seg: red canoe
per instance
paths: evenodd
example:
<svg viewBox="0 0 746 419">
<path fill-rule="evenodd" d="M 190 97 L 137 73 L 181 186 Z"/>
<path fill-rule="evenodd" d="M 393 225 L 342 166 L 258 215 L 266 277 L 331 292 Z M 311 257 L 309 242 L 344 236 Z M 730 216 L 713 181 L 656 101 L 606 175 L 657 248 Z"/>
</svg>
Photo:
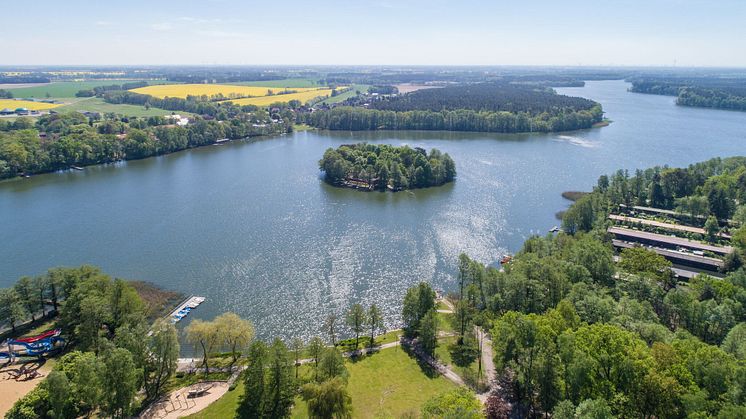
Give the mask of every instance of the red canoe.
<svg viewBox="0 0 746 419">
<path fill-rule="evenodd" d="M 20 338 L 14 340 L 16 341 L 26 343 L 33 343 L 43 339 L 48 338 L 53 336 L 57 336 L 61 333 L 61 329 L 53 329 L 36 336 Z"/>
</svg>

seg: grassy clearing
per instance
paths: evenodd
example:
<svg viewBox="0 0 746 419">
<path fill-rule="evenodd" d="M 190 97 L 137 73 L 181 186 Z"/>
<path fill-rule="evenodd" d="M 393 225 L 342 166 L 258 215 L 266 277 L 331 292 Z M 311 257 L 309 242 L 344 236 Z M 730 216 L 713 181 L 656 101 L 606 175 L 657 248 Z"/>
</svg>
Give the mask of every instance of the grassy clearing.
<svg viewBox="0 0 746 419">
<path fill-rule="evenodd" d="M 268 106 L 274 103 L 285 103 L 293 100 L 297 100 L 303 103 L 305 103 L 312 99 L 319 97 L 328 97 L 331 93 L 331 89 L 313 89 L 297 93 L 278 95 L 257 97 L 232 100 L 230 101 L 239 105 L 245 105 Z"/>
<path fill-rule="evenodd" d="M 454 389 L 454 385 L 443 377 L 423 371 L 417 361 L 400 348 L 389 348 L 354 362 L 348 361 L 349 378 L 348 387 L 353 403 L 353 418 L 372 418 L 382 413 L 395 417 L 399 417 L 406 412 L 419 412 L 421 405 L 430 398 Z M 234 391 L 230 392 L 201 412 L 189 417 L 191 418 L 233 418 L 241 396 L 244 392 L 243 384 L 239 384 Z M 293 409 L 291 417 L 299 419 L 308 417 L 307 405 L 300 398 L 296 398 L 296 404 Z M 309 377 L 312 371 L 309 365 L 301 369 L 301 376 Z"/>
<path fill-rule="evenodd" d="M 286 90 L 282 87 L 260 86 L 225 85 L 219 84 L 168 84 L 166 85 L 149 86 L 130 90 L 136 93 L 150 95 L 158 98 L 171 97 L 185 98 L 188 96 L 211 96 L 221 94 L 226 97 L 232 95 L 261 97 L 267 95 L 269 90 L 271 90 L 276 93 Z M 315 90 L 312 88 L 295 88 L 291 89 L 300 91 L 311 90 Z"/>
<path fill-rule="evenodd" d="M 432 376 L 423 372 L 416 360 L 399 348 L 389 348 L 381 351 L 356 362 L 347 365 L 350 373 L 349 390 L 353 401 L 354 417 L 371 418 L 381 413 L 386 413 L 395 417 L 399 417 L 406 412 L 413 410 L 419 411 L 422 404 L 430 398 L 448 391 L 455 385 L 439 375 Z"/>
<path fill-rule="evenodd" d="M 127 83 L 137 81 L 135 80 L 98 80 L 94 81 L 75 81 L 55 82 L 43 85 L 23 88 L 11 89 L 14 97 L 19 98 L 44 98 L 48 97 L 57 98 L 74 98 L 76 93 L 81 90 L 91 89 L 95 87 L 104 86 Z M 165 82 L 158 80 L 149 80 L 147 84 L 156 84 Z"/>
<path fill-rule="evenodd" d="M 93 97 L 88 99 L 76 101 L 58 108 L 57 112 L 74 111 L 84 111 L 104 113 L 110 112 L 126 116 L 133 117 L 165 116 L 175 113 L 182 115 L 189 114 L 185 112 L 177 112 L 154 108 L 146 109 L 142 106 L 125 104 L 115 104 L 107 103 L 102 99 Z"/>
<path fill-rule="evenodd" d="M 26 108 L 30 110 L 46 110 L 54 108 L 61 106 L 60 104 L 54 104 L 31 101 L 18 100 L 10 99 L 0 99 L 0 109 L 8 108 L 13 110 L 17 108 Z"/>
</svg>

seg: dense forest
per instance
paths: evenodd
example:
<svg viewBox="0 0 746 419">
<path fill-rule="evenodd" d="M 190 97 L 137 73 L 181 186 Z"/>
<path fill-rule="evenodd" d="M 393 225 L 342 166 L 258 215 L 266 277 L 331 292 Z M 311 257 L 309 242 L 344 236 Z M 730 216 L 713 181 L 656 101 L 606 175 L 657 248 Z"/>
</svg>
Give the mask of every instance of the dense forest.
<svg viewBox="0 0 746 419">
<path fill-rule="evenodd" d="M 501 389 L 490 395 L 491 403 L 519 417 L 579 417 L 734 418 L 746 416 L 746 271 L 738 260 L 726 267 L 724 279 L 701 274 L 688 281 L 675 281 L 669 261 L 644 247 L 622 250 L 618 264 L 606 229 L 608 210 L 620 204 L 655 205 L 683 210 L 682 217 L 706 216 L 733 217 L 728 223 L 737 260 L 746 249 L 746 207 L 745 203 L 746 158 L 715 159 L 682 169 L 654 168 L 638 172 L 633 178 L 621 171 L 612 176 L 602 176 L 593 192 L 578 200 L 565 214 L 564 233 L 526 239 L 521 251 L 500 270 L 469 259 L 465 254 L 460 257 L 455 325 L 463 342 L 450 349 L 454 355 L 473 353 L 474 340 L 467 339 L 471 325 L 490 325 Z M 697 214 L 688 213 L 692 204 L 699 209 Z"/>
<path fill-rule="evenodd" d="M 519 132 L 539 132 L 562 131 L 589 128 L 603 119 L 601 105 L 586 99 L 558 95 L 550 89 L 502 84 L 477 84 L 420 90 L 399 96 L 381 97 L 368 103 L 361 104 L 357 98 L 348 102 L 358 106 L 342 106 L 301 116 L 309 124 L 323 129 L 340 130 L 372 130 L 381 129 L 438 130 L 512 133 Z"/>
<path fill-rule="evenodd" d="M 697 79 L 646 79 L 632 80 L 631 92 L 676 96 L 678 105 L 687 106 L 713 108 L 731 110 L 746 111 L 746 79 L 695 78 Z"/>
<path fill-rule="evenodd" d="M 261 135 L 279 134 L 292 130 L 292 125 L 286 120 L 273 123 L 265 111 L 257 111 L 251 114 L 241 113 L 223 122 L 195 117 L 194 122 L 184 126 L 173 126 L 169 117 L 129 118 L 120 118 L 109 113 L 101 120 L 95 120 L 77 112 L 41 116 L 36 122 L 28 118 L 19 118 L 12 122 L 0 120 L 0 179 L 70 168 L 74 165 L 80 166 L 143 158 L 211 144 L 222 139 L 238 139 Z"/>
<path fill-rule="evenodd" d="M 545 88 L 532 88 L 507 84 L 487 83 L 468 85 L 450 86 L 437 89 L 422 89 L 404 95 L 387 97 L 371 103 L 370 107 L 379 110 L 406 111 L 423 110 L 436 111 L 465 109 L 477 111 L 504 112 L 518 113 L 525 112 L 532 115 L 570 111 L 589 111 L 599 104 L 587 99 L 556 94 L 553 90 Z"/>
<path fill-rule="evenodd" d="M 367 189 L 396 191 L 441 185 L 453 181 L 456 175 L 455 163 L 447 153 L 443 153 L 433 148 L 429 153 L 424 149 L 405 146 L 376 145 L 361 143 L 360 144 L 344 145 L 336 149 L 328 148 L 319 162 L 320 169 L 324 172 L 325 179 L 329 184 Z"/>
</svg>

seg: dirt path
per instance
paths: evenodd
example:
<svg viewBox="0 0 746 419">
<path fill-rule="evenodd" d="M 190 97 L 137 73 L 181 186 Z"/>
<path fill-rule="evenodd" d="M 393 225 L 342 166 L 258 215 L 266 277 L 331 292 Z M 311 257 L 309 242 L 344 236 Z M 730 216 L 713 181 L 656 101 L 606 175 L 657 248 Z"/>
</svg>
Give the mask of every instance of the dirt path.
<svg viewBox="0 0 746 419">
<path fill-rule="evenodd" d="M 12 408 L 13 404 L 32 390 L 48 375 L 52 368 L 47 364 L 41 366 L 38 370 L 39 375 L 34 378 L 26 380 L 14 380 L 13 375 L 21 366 L 17 364 L 0 368 L 0 389 L 2 389 L 0 399 L 0 417 L 4 417 L 5 413 Z"/>
</svg>

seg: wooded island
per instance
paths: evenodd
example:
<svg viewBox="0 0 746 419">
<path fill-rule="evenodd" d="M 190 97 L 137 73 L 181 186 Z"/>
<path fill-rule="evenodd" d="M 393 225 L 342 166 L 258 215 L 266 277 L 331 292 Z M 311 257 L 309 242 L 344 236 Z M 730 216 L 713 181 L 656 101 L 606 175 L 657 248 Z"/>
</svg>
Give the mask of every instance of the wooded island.
<svg viewBox="0 0 746 419">
<path fill-rule="evenodd" d="M 429 153 L 420 147 L 411 148 L 407 146 L 397 147 L 389 145 L 375 145 L 364 143 L 343 145 L 336 149 L 328 148 L 319 162 L 320 169 L 324 172 L 325 181 L 333 185 L 368 190 L 387 190 L 396 191 L 437 186 L 453 181 L 456 175 L 455 163 L 449 155 L 433 148 Z"/>
</svg>

